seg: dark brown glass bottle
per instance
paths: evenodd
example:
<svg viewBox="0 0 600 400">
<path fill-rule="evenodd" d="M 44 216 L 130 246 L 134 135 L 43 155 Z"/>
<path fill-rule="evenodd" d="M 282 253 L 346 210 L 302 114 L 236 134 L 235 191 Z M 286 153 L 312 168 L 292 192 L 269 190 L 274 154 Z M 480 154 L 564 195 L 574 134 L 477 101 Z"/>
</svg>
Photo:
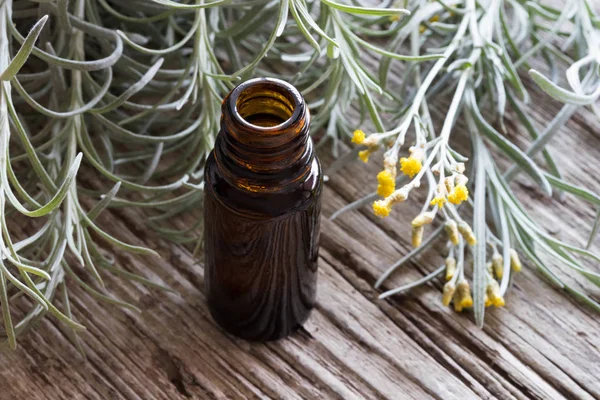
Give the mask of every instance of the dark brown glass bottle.
<svg viewBox="0 0 600 400">
<path fill-rule="evenodd" d="M 205 286 L 209 309 L 217 323 L 227 331 L 242 338 L 259 341 L 275 340 L 289 335 L 306 321 L 315 302 L 318 250 L 320 203 L 322 179 L 320 164 L 314 153 L 309 131 L 310 115 L 302 96 L 293 86 L 276 79 L 261 78 L 247 81 L 234 89 L 224 100 L 222 106 L 221 128 L 205 169 L 204 233 L 205 237 Z"/>
</svg>

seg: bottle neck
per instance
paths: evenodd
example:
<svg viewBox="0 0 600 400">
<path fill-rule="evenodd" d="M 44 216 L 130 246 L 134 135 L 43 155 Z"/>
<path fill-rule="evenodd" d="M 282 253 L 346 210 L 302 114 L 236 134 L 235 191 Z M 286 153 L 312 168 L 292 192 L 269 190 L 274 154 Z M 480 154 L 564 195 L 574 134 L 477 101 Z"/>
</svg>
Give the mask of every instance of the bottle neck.
<svg viewBox="0 0 600 400">
<path fill-rule="evenodd" d="M 309 134 L 310 115 L 302 96 L 294 87 L 283 81 L 267 78 L 260 78 L 246 81 L 234 89 L 224 100 L 222 106 L 221 129 L 215 144 L 215 160 L 223 177 L 233 185 L 243 190 L 262 193 L 279 191 L 291 184 L 300 182 L 309 172 L 314 155 Z"/>
</svg>

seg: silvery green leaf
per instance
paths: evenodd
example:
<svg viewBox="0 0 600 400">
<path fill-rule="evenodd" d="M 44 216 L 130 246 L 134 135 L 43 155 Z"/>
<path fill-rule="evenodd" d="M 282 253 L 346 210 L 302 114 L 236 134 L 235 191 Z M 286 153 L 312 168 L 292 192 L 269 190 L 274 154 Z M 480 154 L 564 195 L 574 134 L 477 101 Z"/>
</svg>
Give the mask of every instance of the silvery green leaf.
<svg viewBox="0 0 600 400">
<path fill-rule="evenodd" d="M 35 24 L 29 33 L 15 56 L 5 70 L 0 73 L 0 81 L 11 81 L 24 64 L 32 51 L 36 41 L 48 18 L 46 14 Z"/>
<path fill-rule="evenodd" d="M 332 0 L 321 0 L 322 3 L 339 10 L 344 12 L 361 15 L 378 16 L 403 15 L 410 15 L 410 11 L 405 9 L 395 8 L 385 8 L 363 7 L 353 6 L 336 2 Z"/>
<path fill-rule="evenodd" d="M 588 95 L 578 94 L 560 87 L 547 78 L 536 70 L 532 69 L 528 72 L 532 78 L 540 87 L 543 90 L 549 95 L 555 99 L 562 102 L 579 105 L 589 105 L 596 101 L 600 95 L 600 86 L 592 93 Z"/>
</svg>

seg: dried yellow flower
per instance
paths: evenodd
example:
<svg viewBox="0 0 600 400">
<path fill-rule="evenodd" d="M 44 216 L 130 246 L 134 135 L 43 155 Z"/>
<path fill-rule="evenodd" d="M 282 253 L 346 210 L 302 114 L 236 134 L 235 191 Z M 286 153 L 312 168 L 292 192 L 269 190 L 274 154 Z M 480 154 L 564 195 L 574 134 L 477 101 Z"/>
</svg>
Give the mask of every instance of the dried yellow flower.
<svg viewBox="0 0 600 400">
<path fill-rule="evenodd" d="M 446 201 L 446 198 L 442 196 L 436 196 L 431 200 L 430 205 L 435 206 L 439 207 L 437 208 L 442 208 Z"/>
<path fill-rule="evenodd" d="M 460 306 L 463 308 L 468 308 L 473 306 L 473 300 L 471 294 L 469 283 L 465 280 L 464 280 L 459 283 L 459 284 L 457 289 L 459 293 Z"/>
<path fill-rule="evenodd" d="M 363 161 L 365 163 L 367 163 L 371 154 L 371 151 L 368 149 L 360 151 L 359 150 L 358 155 L 359 159 Z"/>
<path fill-rule="evenodd" d="M 503 265 L 503 258 L 499 253 L 495 252 L 492 256 L 492 265 L 495 276 L 499 279 L 501 279 L 503 275 L 504 270 Z"/>
<path fill-rule="evenodd" d="M 470 246 L 474 246 L 477 242 L 477 241 L 473 232 L 471 228 L 465 221 L 461 221 L 458 225 L 458 229 L 461 234 L 465 240 Z"/>
<path fill-rule="evenodd" d="M 511 269 L 516 272 L 520 272 L 522 269 L 522 265 L 518 254 L 515 249 L 510 248 L 510 257 Z"/>
<path fill-rule="evenodd" d="M 407 175 L 411 178 L 420 172 L 422 168 L 422 164 L 420 160 L 415 157 L 412 156 L 408 157 L 404 157 L 400 159 L 401 170 L 403 174 Z"/>
<path fill-rule="evenodd" d="M 503 307 L 505 304 L 504 298 L 501 296 L 498 282 L 495 280 L 491 280 L 486 289 L 487 294 L 492 304 L 496 307 Z"/>
<path fill-rule="evenodd" d="M 448 282 L 444 285 L 443 289 L 442 302 L 444 306 L 448 306 L 452 300 L 453 297 L 455 292 L 456 288 L 453 282 Z"/>
<path fill-rule="evenodd" d="M 485 295 L 485 307 L 490 307 L 492 304 L 492 302 L 489 297 L 487 293 Z"/>
<path fill-rule="evenodd" d="M 395 190 L 395 181 L 393 175 L 389 171 L 385 170 L 380 172 L 377 176 L 378 184 L 377 191 L 378 195 L 383 196 L 381 197 L 386 197 L 392 194 Z"/>
<path fill-rule="evenodd" d="M 417 227 L 413 227 L 412 230 L 412 245 L 415 249 L 416 248 L 420 246 L 422 241 L 424 231 L 424 227 L 423 226 L 419 226 Z"/>
<path fill-rule="evenodd" d="M 373 203 L 373 208 L 375 215 L 376 215 L 383 218 L 388 216 L 391 210 L 391 207 L 389 203 L 384 200 L 378 200 Z"/>
<path fill-rule="evenodd" d="M 436 213 L 430 212 L 425 212 L 416 216 L 410 224 L 414 227 L 419 227 L 424 225 L 429 224 L 433 221 L 435 214 Z"/>
<path fill-rule="evenodd" d="M 356 144 L 362 144 L 365 140 L 366 136 L 364 132 L 362 130 L 358 129 L 354 131 L 353 134 L 352 142 Z"/>
<path fill-rule="evenodd" d="M 469 193 L 468 188 L 464 185 L 459 185 L 455 187 L 454 187 L 452 191 L 449 193 L 448 197 L 448 201 L 453 204 L 459 204 L 468 199 Z"/>
<path fill-rule="evenodd" d="M 455 246 L 459 244 L 459 234 L 456 221 L 452 220 L 448 220 L 445 224 L 444 228 L 450 242 Z"/>
<path fill-rule="evenodd" d="M 454 310 L 457 312 L 462 312 L 463 308 L 462 303 L 461 292 L 457 290 L 455 293 L 452 302 L 453 300 Z"/>
</svg>

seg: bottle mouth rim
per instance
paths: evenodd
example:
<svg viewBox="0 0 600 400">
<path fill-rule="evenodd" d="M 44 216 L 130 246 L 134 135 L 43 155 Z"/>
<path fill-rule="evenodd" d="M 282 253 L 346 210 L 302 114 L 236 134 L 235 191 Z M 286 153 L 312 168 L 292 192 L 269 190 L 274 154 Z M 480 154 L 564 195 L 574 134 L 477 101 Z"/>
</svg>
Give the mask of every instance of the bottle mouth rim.
<svg viewBox="0 0 600 400">
<path fill-rule="evenodd" d="M 280 79 L 262 77 L 264 78 L 254 78 L 246 81 L 234 88 L 230 95 L 228 100 L 230 109 L 233 110 L 233 115 L 236 121 L 246 128 L 258 132 L 262 132 L 269 133 L 282 130 L 293 126 L 300 118 L 303 111 L 303 106 L 304 102 L 301 93 L 292 85 Z M 240 100 L 243 102 L 243 94 L 255 88 L 259 88 L 272 91 L 282 96 L 287 99 L 292 108 L 289 117 L 279 124 L 272 126 L 267 126 L 257 125 L 250 122 L 243 117 L 239 110 Z"/>
</svg>

